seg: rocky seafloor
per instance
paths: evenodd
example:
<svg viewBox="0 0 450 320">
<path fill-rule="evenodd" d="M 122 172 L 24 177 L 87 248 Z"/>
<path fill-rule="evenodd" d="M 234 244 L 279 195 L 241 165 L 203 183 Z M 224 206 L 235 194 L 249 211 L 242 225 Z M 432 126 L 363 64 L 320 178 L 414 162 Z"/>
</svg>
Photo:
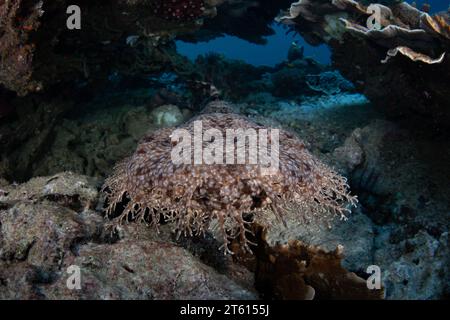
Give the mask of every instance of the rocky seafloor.
<svg viewBox="0 0 450 320">
<path fill-rule="evenodd" d="M 445 95 L 438 85 L 424 83 L 431 98 L 417 98 L 417 112 L 409 108 L 411 96 L 391 110 L 385 106 L 402 90 L 419 95 L 418 84 L 406 81 L 385 91 L 360 83 L 376 81 L 369 63 L 356 72 L 345 65 L 341 56 L 344 47 L 331 40 L 335 60 L 333 67 L 320 65 L 293 45 L 285 61 L 274 67 L 256 67 L 217 55 L 207 55 L 190 64 L 175 52 L 151 52 L 154 65 L 131 75 L 118 72 L 98 82 L 87 75 L 68 88 L 58 85 L 47 93 L 28 93 L 37 85 L 33 78 L 23 77 L 22 81 L 11 81 L 12 70 L 2 71 L 0 80 L 7 89 L 0 89 L 0 299 L 381 299 L 441 299 L 450 297 L 449 243 L 450 193 L 450 150 L 447 131 L 448 111 L 443 106 Z M 270 215 L 255 217 L 253 254 L 242 252 L 236 242 L 230 245 L 235 255 L 224 255 L 212 229 L 203 237 L 176 237 L 170 223 L 160 225 L 159 230 L 135 223 L 118 225 L 104 216 L 105 198 L 101 187 L 117 163 L 133 153 L 144 135 L 160 129 L 181 125 L 200 113 L 209 101 L 228 100 L 234 112 L 262 125 L 283 128 L 303 140 L 313 155 L 348 179 L 351 191 L 360 201 L 345 221 L 335 219 L 328 223 L 304 223 L 297 220 L 298 211 L 287 211 L 284 224 Z M 247 34 L 224 27 L 228 12 L 247 1 L 237 1 L 233 6 L 225 4 L 216 24 L 207 21 L 203 30 L 196 37 L 210 37 L 221 30 L 253 41 L 265 32 L 267 21 L 251 20 L 255 29 Z M 366 285 L 367 266 L 379 266 L 382 278 L 382 290 L 369 290 Z M 67 286 L 70 265 L 81 267 L 81 290 L 73 290 Z M 410 61 L 401 60 L 395 67 L 396 72 L 406 65 L 407 80 L 419 71 L 426 78 L 428 65 L 410 69 Z M 268 21 L 275 9 L 262 0 L 260 5 L 249 17 L 265 12 Z M 379 47 L 365 44 L 365 56 L 380 57 Z M 169 22 L 163 26 L 173 33 L 182 32 Z M 343 36 L 343 41 L 359 47 L 364 45 Z M 168 60 L 174 65 L 167 70 L 159 70 Z M 377 69 L 386 76 L 383 81 L 397 74 Z M 98 73 L 109 66 L 98 64 Z M 171 50 L 169 43 L 157 44 Z M 316 6 L 328 11 L 336 8 Z M 314 29 L 315 39 L 322 34 Z"/>
<path fill-rule="evenodd" d="M 151 100 L 141 89 L 122 93 L 115 101 L 114 96 L 89 102 L 89 112 L 66 118 L 56 124 L 39 160 L 25 163 L 32 155 L 25 144 L 20 151 L 20 160 L 14 164 L 29 169 L 35 178 L 25 182 L 1 180 L 0 191 L 1 216 L 0 261 L 1 298 L 157 299 L 213 299 L 308 298 L 300 285 L 292 289 L 289 284 L 294 278 L 288 271 L 280 270 L 277 278 L 267 280 L 267 270 L 260 271 L 272 249 L 274 256 L 281 255 L 274 247 L 297 240 L 331 254 L 342 246 L 339 258 L 335 256 L 327 263 L 332 266 L 342 259 L 342 268 L 327 272 L 352 272 L 364 279 L 367 265 L 379 265 L 382 271 L 385 297 L 389 299 L 437 299 L 448 295 L 448 233 L 446 229 L 449 217 L 448 162 L 450 155 L 445 140 L 440 141 L 423 133 L 408 130 L 386 119 L 372 107 L 364 97 L 354 93 L 338 90 L 334 93 L 287 100 L 270 96 L 270 92 L 251 95 L 235 106 L 235 111 L 261 123 L 287 128 L 309 143 L 310 151 L 349 178 L 352 192 L 359 196 L 360 202 L 347 221 L 335 220 L 331 228 L 327 225 L 305 225 L 295 221 L 295 211 L 286 226 L 274 221 L 267 223 L 266 250 L 250 258 L 223 256 L 213 237 L 176 240 L 169 225 L 163 225 L 158 235 L 154 229 L 138 224 L 123 225 L 112 233 L 110 222 L 103 217 L 103 201 L 99 189 L 105 176 L 110 173 L 114 164 L 134 150 L 140 137 L 146 132 L 183 123 L 196 111 L 170 104 L 154 107 L 139 103 Z M 362 294 L 337 283 L 315 289 L 316 296 L 326 298 L 371 297 L 366 293 Z M 66 286 L 69 265 L 82 266 L 83 290 L 69 290 Z M 314 270 L 301 278 L 309 286 L 314 283 L 313 277 L 320 270 Z M 138 101 L 137 105 L 128 104 L 134 98 Z"/>
</svg>

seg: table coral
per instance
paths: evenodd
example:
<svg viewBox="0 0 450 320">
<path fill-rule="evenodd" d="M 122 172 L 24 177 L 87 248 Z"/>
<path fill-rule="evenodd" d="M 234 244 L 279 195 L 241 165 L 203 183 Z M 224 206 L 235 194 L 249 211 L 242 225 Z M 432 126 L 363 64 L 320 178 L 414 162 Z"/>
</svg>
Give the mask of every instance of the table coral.
<svg viewBox="0 0 450 320">
<path fill-rule="evenodd" d="M 197 164 L 174 164 L 171 159 L 173 129 L 168 128 L 157 131 L 143 138 L 134 154 L 117 165 L 114 174 L 106 180 L 103 189 L 106 193 L 107 213 L 110 217 L 119 217 L 119 221 L 142 221 L 158 227 L 160 220 L 174 222 L 178 236 L 183 235 L 188 236 L 205 234 L 213 220 L 225 252 L 230 252 L 228 245 L 231 239 L 237 239 L 243 248 L 249 249 L 248 244 L 249 221 L 245 214 L 270 209 L 277 216 L 282 219 L 284 211 L 289 207 L 296 207 L 298 211 L 298 220 L 309 219 L 314 216 L 321 218 L 339 216 L 345 219 L 345 213 L 350 210 L 347 205 L 356 203 L 356 198 L 349 194 L 346 179 L 338 175 L 330 168 L 316 159 L 308 152 L 304 143 L 292 134 L 283 130 L 279 130 L 279 169 L 272 175 L 261 175 L 262 164 Z M 192 133 L 194 129 L 194 121 L 202 121 L 204 130 L 214 128 L 223 133 L 228 129 L 266 129 L 237 114 L 229 113 L 210 113 L 200 115 L 181 127 Z M 204 149 L 210 145 L 211 141 L 203 141 Z M 215 106 L 220 108 L 220 103 L 215 102 Z M 122 211 L 120 205 L 124 206 Z"/>
</svg>

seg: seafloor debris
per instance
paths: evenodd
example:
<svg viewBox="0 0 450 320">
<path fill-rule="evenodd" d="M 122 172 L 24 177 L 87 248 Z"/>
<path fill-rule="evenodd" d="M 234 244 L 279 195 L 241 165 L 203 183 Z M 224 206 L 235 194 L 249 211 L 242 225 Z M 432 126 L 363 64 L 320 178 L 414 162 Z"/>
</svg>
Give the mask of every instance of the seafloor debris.
<svg viewBox="0 0 450 320">
<path fill-rule="evenodd" d="M 62 83 L 77 83 L 84 81 L 101 83 L 103 79 L 107 79 L 112 69 L 128 75 L 138 70 L 150 72 L 161 70 L 174 59 L 169 57 L 173 52 L 173 39 L 179 34 L 195 31 L 202 24 L 192 20 L 206 16 L 215 16 L 215 7 L 221 1 L 171 1 L 147 0 L 126 0 L 94 2 L 84 2 L 80 5 L 82 22 L 80 30 L 69 30 L 66 26 L 66 10 L 71 3 L 65 0 L 52 1 L 42 0 L 25 1 L 21 0 L 0 1 L 0 83 L 20 95 L 47 90 Z M 132 47 L 129 43 L 132 35 Z M 187 5 L 190 10 L 184 10 Z M 170 20 L 168 13 L 172 12 Z"/>
<path fill-rule="evenodd" d="M 308 152 L 304 143 L 292 134 L 283 130 L 279 130 L 279 155 L 279 168 L 271 174 L 263 174 L 262 170 L 268 169 L 263 163 L 225 164 L 224 157 L 221 164 L 173 164 L 171 155 L 174 145 L 171 141 L 172 129 L 163 129 L 155 132 L 143 138 L 134 154 L 116 166 L 114 175 L 106 180 L 104 189 L 107 193 L 108 215 L 115 218 L 120 210 L 120 221 L 135 220 L 146 222 L 158 227 L 161 219 L 175 222 L 175 229 L 178 233 L 191 236 L 204 234 L 208 229 L 212 221 L 217 221 L 218 233 L 224 249 L 228 251 L 229 238 L 238 238 L 241 246 L 248 249 L 249 220 L 246 214 L 270 208 L 275 215 L 282 219 L 284 210 L 293 206 L 298 209 L 298 219 L 308 221 L 316 216 L 320 219 L 330 218 L 336 214 L 344 218 L 349 206 L 356 204 L 356 198 L 349 194 L 345 178 L 337 174 L 330 168 L 316 159 Z M 268 129 L 255 123 L 240 115 L 228 113 L 211 113 L 200 115 L 181 127 L 193 135 L 195 121 L 201 121 L 203 129 L 216 129 L 224 136 L 227 130 Z M 203 141 L 203 150 L 214 147 L 214 141 Z M 233 140 L 232 151 L 225 151 L 233 154 L 240 141 Z M 249 145 L 245 139 L 244 156 Z M 272 136 L 269 141 L 273 153 L 271 142 L 275 143 Z M 220 103 L 214 102 L 215 106 L 219 106 L 221 110 Z M 223 142 L 219 147 L 223 149 Z"/>
<path fill-rule="evenodd" d="M 193 62 L 176 54 L 175 39 L 201 41 L 228 33 L 260 44 L 273 31 L 271 24 L 280 8 L 288 8 L 293 0 L 128 0 L 82 1 L 82 30 L 65 30 L 67 0 L 0 0 L 0 298 L 71 299 L 307 299 L 380 298 L 384 292 L 386 299 L 436 299 L 449 297 L 449 152 L 446 129 L 438 124 L 449 124 L 450 38 L 449 11 L 431 15 L 427 8 L 418 9 L 396 0 L 311 0 L 297 1 L 281 19 L 314 44 L 327 43 L 332 49 L 333 67 L 324 66 L 305 56 L 302 48 L 293 45 L 286 61 L 272 67 L 258 67 L 210 54 Z M 170 167 L 167 161 L 169 125 L 191 130 L 195 119 L 222 132 L 226 127 L 263 128 L 281 127 L 295 130 L 295 135 L 281 129 L 281 169 L 274 177 L 255 175 L 258 165 Z M 103 218 L 104 203 L 99 188 L 115 163 L 135 151 L 105 184 L 109 204 L 111 221 Z M 367 290 L 367 266 L 380 266 L 383 290 Z M 82 290 L 67 289 L 67 267 L 82 266 Z M 360 202 L 344 224 L 337 219 L 355 199 L 349 195 L 346 180 L 329 168 L 349 178 L 349 186 Z M 173 222 L 158 225 L 159 233 L 136 224 L 118 225 L 119 217 L 156 224 L 160 218 Z M 370 2 L 381 12 L 380 29 L 371 27 Z M 349 94 L 354 89 L 338 72 L 354 82 L 356 89 L 365 93 L 384 114 L 374 110 L 362 94 Z M 182 125 L 207 102 L 219 98 L 235 103 L 231 105 L 218 100 L 207 105 L 194 120 Z M 204 233 L 205 237 L 175 237 L 172 228 L 185 235 Z M 244 249 L 249 241 L 258 244 L 248 253 Z M 218 249 L 221 245 L 235 255 L 225 255 Z M 396 119 L 396 123 L 383 120 L 387 116 Z M 205 148 L 215 141 L 203 142 Z M 297 135 L 309 143 L 303 145 Z"/>
</svg>

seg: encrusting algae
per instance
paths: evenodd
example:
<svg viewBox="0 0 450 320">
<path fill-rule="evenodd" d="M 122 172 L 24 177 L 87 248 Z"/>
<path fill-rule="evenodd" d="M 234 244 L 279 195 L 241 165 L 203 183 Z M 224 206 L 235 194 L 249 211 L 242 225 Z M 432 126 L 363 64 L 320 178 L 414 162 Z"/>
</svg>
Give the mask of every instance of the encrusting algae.
<svg viewBox="0 0 450 320">
<path fill-rule="evenodd" d="M 237 239 L 241 246 L 249 251 L 249 240 L 246 234 L 251 231 L 251 213 L 273 214 L 282 219 L 286 209 L 296 207 L 299 220 L 306 220 L 314 216 L 322 218 L 338 215 L 342 218 L 350 211 L 349 206 L 356 204 L 357 198 L 349 194 L 346 179 L 318 160 L 309 153 L 302 141 L 287 131 L 279 129 L 279 169 L 269 175 L 261 174 L 264 164 L 175 164 L 172 160 L 171 155 L 174 144 L 171 139 L 174 128 L 160 129 L 148 135 L 141 140 L 134 154 L 117 165 L 112 176 L 106 180 L 103 190 L 106 194 L 107 206 L 107 215 L 112 218 L 118 217 L 119 221 L 141 221 L 157 227 L 161 221 L 174 223 L 177 235 L 193 236 L 205 234 L 214 220 L 221 237 L 222 247 L 226 252 L 230 252 L 228 245 L 231 239 Z M 206 107 L 211 113 L 203 113 L 180 127 L 191 133 L 194 133 L 194 122 L 202 120 L 203 130 L 214 128 L 225 134 L 228 129 L 256 130 L 267 129 L 240 115 L 226 112 L 230 109 L 225 102 L 217 101 Z M 214 142 L 202 140 L 204 149 Z M 119 217 L 119 205 L 123 204 L 124 208 Z"/>
</svg>

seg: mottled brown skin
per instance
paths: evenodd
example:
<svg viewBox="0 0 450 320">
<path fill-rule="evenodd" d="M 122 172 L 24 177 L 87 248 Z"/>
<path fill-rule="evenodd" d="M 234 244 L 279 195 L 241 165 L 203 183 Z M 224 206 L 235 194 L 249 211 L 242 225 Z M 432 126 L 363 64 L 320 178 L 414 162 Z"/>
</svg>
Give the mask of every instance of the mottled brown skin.
<svg viewBox="0 0 450 320">
<path fill-rule="evenodd" d="M 229 239 L 238 238 L 240 244 L 247 249 L 249 241 L 246 236 L 249 222 L 244 220 L 244 213 L 271 211 L 281 218 L 285 209 L 294 204 L 298 209 L 299 220 L 311 215 L 329 216 L 336 214 L 345 217 L 344 212 L 349 211 L 347 204 L 356 204 L 356 198 L 349 195 L 346 180 L 316 159 L 307 151 L 303 142 L 290 133 L 280 129 L 280 150 L 279 154 L 280 166 L 275 175 L 261 175 L 261 166 L 248 164 L 218 165 L 174 165 L 171 159 L 172 144 L 170 136 L 174 130 L 169 128 L 157 131 L 143 138 L 133 155 L 116 166 L 114 175 L 106 180 L 104 188 L 107 192 L 108 214 L 113 217 L 117 205 L 126 199 L 130 199 L 119 220 L 141 220 L 157 226 L 162 215 L 166 221 L 173 221 L 178 235 L 182 234 L 191 236 L 203 234 L 209 229 L 211 221 L 216 221 L 222 240 L 224 249 L 228 251 Z M 193 133 L 193 122 L 202 119 L 204 130 L 211 128 L 219 129 L 224 135 L 226 129 L 264 129 L 241 115 L 229 113 L 211 113 L 199 115 L 181 127 Z M 226 110 L 219 103 L 215 102 L 219 110 Z M 204 142 L 204 146 L 210 142 Z"/>
</svg>

